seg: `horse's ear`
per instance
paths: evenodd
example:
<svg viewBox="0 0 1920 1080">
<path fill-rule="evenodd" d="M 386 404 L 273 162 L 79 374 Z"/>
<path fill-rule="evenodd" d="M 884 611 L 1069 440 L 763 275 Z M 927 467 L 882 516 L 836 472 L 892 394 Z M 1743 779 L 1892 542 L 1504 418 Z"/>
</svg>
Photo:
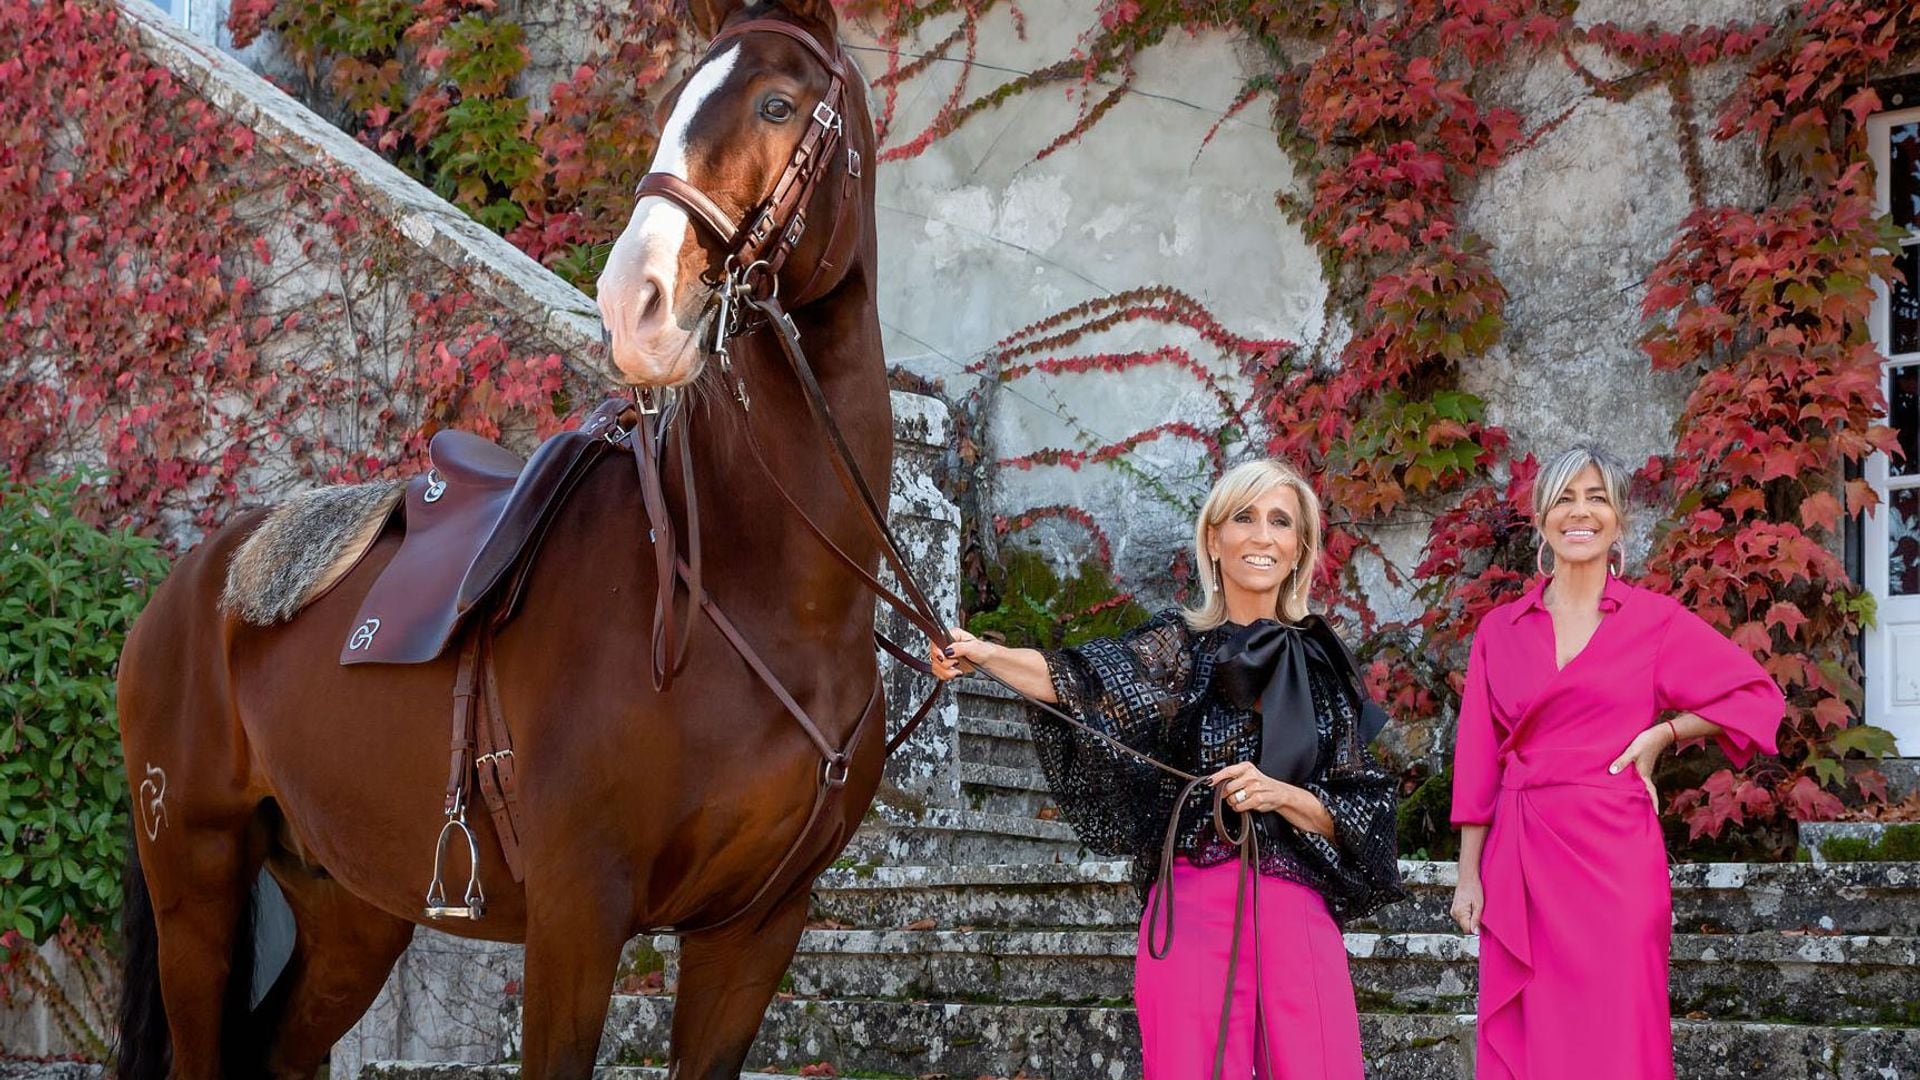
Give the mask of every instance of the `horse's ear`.
<svg viewBox="0 0 1920 1080">
<path fill-rule="evenodd" d="M 777 6 L 799 18 L 822 25 L 827 30 L 829 38 L 836 37 L 838 33 L 836 8 L 833 0 L 775 0 Z"/>
<path fill-rule="evenodd" d="M 687 0 L 689 12 L 695 29 L 702 38 L 711 38 L 732 14 L 746 6 L 748 0 Z"/>
</svg>

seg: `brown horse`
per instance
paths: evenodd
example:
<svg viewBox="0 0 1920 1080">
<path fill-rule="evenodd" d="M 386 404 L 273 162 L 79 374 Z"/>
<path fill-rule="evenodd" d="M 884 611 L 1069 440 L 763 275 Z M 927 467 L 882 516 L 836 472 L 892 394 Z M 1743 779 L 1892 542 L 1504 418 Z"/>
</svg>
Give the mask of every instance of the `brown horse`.
<svg viewBox="0 0 1920 1080">
<path fill-rule="evenodd" d="M 489 904 L 483 919 L 435 925 L 464 936 L 525 942 L 523 1073 L 534 1077 L 590 1075 L 623 944 L 637 932 L 670 927 L 684 934 L 670 1066 L 674 1077 L 736 1077 L 801 933 L 812 879 L 836 856 L 871 801 L 884 759 L 871 595 L 800 523 L 741 444 L 750 422 L 782 485 L 833 542 L 870 567 L 879 548 L 825 462 L 829 451 L 794 375 L 764 332 L 733 341 L 728 379 L 708 356 L 727 259 L 726 243 L 671 199 L 644 197 L 613 253 L 599 289 L 616 379 L 638 387 L 681 387 L 702 525 L 705 591 L 847 760 L 815 829 L 802 830 L 822 783 L 822 753 L 708 619 L 695 620 L 682 671 L 662 693 L 649 676 L 657 582 L 631 454 L 600 459 L 555 518 L 515 614 L 493 637 L 493 664 L 517 762 L 523 885 L 512 880 L 491 820 L 474 817 Z M 423 664 L 339 666 L 334 660 L 361 600 L 400 542 L 390 529 L 351 571 L 287 622 L 257 627 L 218 608 L 231 557 L 263 515 L 240 515 L 183 558 L 142 615 L 124 650 L 119 688 L 123 744 L 139 812 L 127 918 L 132 942 L 122 1023 L 121 1075 L 311 1075 L 372 1001 L 423 915 L 446 782 L 454 657 Z M 744 32 L 712 50 L 670 100 L 655 168 L 709 197 L 722 218 L 749 219 L 823 114 L 816 107 L 831 84 L 820 57 L 841 58 L 830 0 L 694 1 L 696 24 L 708 36 L 748 20 L 782 22 L 813 38 L 818 51 L 788 32 Z M 861 472 L 882 482 L 890 475 L 891 423 L 875 304 L 871 119 L 856 74 L 843 96 L 845 154 L 812 164 L 825 175 L 802 207 L 810 227 L 754 283 L 781 291 Z M 248 1007 L 250 887 L 263 867 L 283 887 L 297 924 L 292 959 L 260 1005 Z M 685 519 L 679 461 L 664 469 L 669 514 Z M 733 397 L 732 374 L 751 385 L 750 413 Z M 464 878 L 464 858 L 453 858 L 452 892 Z"/>
</svg>

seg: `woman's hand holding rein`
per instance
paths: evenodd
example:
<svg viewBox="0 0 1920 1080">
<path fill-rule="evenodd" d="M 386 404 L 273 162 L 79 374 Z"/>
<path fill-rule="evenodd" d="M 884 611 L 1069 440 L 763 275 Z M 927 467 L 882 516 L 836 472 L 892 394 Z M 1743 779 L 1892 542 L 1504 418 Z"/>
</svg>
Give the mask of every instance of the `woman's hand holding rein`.
<svg viewBox="0 0 1920 1080">
<path fill-rule="evenodd" d="M 980 669 L 996 677 L 1017 691 L 1043 703 L 1057 703 L 1057 698 L 1045 657 L 1039 650 L 1028 648 L 1011 648 L 978 638 L 961 628 L 955 627 L 949 629 L 953 643 L 944 651 L 936 645 L 929 649 L 934 675 L 944 681 Z"/>
</svg>

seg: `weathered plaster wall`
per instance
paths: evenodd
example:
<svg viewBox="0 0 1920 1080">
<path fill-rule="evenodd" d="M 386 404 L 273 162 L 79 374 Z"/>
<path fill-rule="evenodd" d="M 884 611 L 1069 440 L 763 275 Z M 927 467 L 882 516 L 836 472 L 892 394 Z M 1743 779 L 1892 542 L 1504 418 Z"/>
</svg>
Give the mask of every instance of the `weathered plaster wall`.
<svg viewBox="0 0 1920 1080">
<path fill-rule="evenodd" d="M 1316 254 L 1274 208 L 1274 193 L 1294 180 L 1259 106 L 1228 120 L 1205 146 L 1201 139 L 1237 94 L 1254 61 L 1234 39 L 1209 34 L 1153 51 L 1142 63 L 1135 88 L 1085 137 L 1038 161 L 1035 156 L 1074 125 L 1085 102 L 1051 88 L 1021 95 L 967 123 L 913 159 L 882 164 L 879 173 L 883 319 L 891 361 L 943 383 L 951 398 L 973 393 L 982 383 L 970 370 L 1007 334 L 1080 303 L 1145 286 L 1171 285 L 1193 295 L 1234 334 L 1311 343 L 1322 335 L 1324 293 Z M 1143 445 L 1121 466 L 997 471 L 987 505 L 1000 513 L 1061 501 L 1086 507 L 1111 529 L 1122 575 L 1145 584 L 1161 573 L 1210 477 L 1201 449 L 1190 441 L 1162 440 Z M 1216 426 L 1221 411 L 1190 376 L 1160 367 L 1120 377 L 1097 373 L 1023 378 L 998 388 L 989 403 L 988 452 L 1000 459 L 1051 447 L 1082 448 L 1111 442 L 1170 418 Z M 1093 0 L 1027 5 L 1023 39 L 1003 10 L 987 19 L 967 96 L 1071 54 L 1080 33 L 1098 18 Z M 1216 350 L 1186 328 L 1135 322 L 1079 341 L 1066 351 L 1076 356 L 1178 345 L 1215 369 L 1239 397 L 1246 386 Z M 902 89 L 888 143 L 896 146 L 919 135 L 951 93 L 963 65 L 939 62 Z M 952 20 L 934 20 L 907 50 L 944 38 Z M 885 70 L 881 53 L 861 52 L 869 73 Z M 1063 529 L 1058 538 L 1076 544 L 1083 536 Z"/>
<path fill-rule="evenodd" d="M 1230 120 L 1203 150 L 1200 139 L 1246 78 L 1268 62 L 1222 34 L 1167 41 L 1145 57 L 1136 89 L 1081 139 L 1042 161 L 1034 155 L 1074 122 L 1079 103 L 1056 91 L 1031 92 L 973 120 L 917 157 L 881 167 L 883 305 L 891 358 L 963 395 L 979 383 L 965 371 L 1011 331 L 1086 299 L 1152 283 L 1191 293 L 1234 333 L 1287 338 L 1326 356 L 1341 345 L 1347 328 L 1326 321 L 1317 255 L 1275 206 L 1274 193 L 1299 189 L 1260 103 Z M 1652 371 L 1637 345 L 1644 278 L 1692 207 L 1668 95 L 1658 86 L 1622 104 L 1601 100 L 1555 55 L 1489 74 L 1489 103 L 1518 109 L 1530 130 L 1566 112 L 1566 119 L 1466 192 L 1465 223 L 1489 242 L 1494 268 L 1510 291 L 1509 328 L 1499 345 L 1464 371 L 1464 387 L 1488 400 L 1490 419 L 1511 431 L 1515 453 L 1549 454 L 1576 440 L 1600 440 L 1634 464 L 1666 449 L 1689 380 Z M 1203 492 L 1201 463 L 1191 444 L 1150 443 L 1118 465 L 1000 471 L 990 486 L 989 509 L 1003 514 L 1058 501 L 1086 506 L 1112 531 L 1121 576 L 1148 590 L 1186 534 L 1186 512 L 1130 470 L 1133 466 L 1191 500 Z M 1127 375 L 1030 376 L 998 389 L 989 408 L 989 452 L 1004 459 L 1045 447 L 1110 441 L 1169 419 L 1205 417 L 1216 410 L 1184 376 L 1158 369 Z M 1098 0 L 1064 0 L 1030 12 L 1023 41 L 1008 20 L 986 20 L 967 96 L 1070 53 L 1081 30 L 1097 23 Z M 1581 5 L 1580 21 L 1671 26 L 1768 19 L 1791 6 L 1774 0 L 1718 0 L 1712 4 L 1596 1 Z M 1707 200 L 1752 204 L 1763 181 L 1745 141 L 1727 145 L 1703 141 Z M 950 92 L 960 65 L 938 63 L 903 89 L 892 145 L 914 137 Z M 1072 347 L 1074 353 L 1180 344 L 1209 359 L 1183 328 L 1139 324 Z M 1406 524 L 1376 530 L 1392 561 L 1410 570 L 1426 537 L 1425 514 L 1409 514 Z M 1695 80 L 1696 121 L 1707 128 L 1736 71 L 1726 67 Z M 1385 615 L 1406 613 L 1378 573 L 1371 576 Z M 952 24 L 938 20 L 922 29 L 909 52 L 944 38 Z M 1619 76 L 1594 49 L 1577 54 L 1603 76 Z M 1069 545 L 1080 537 L 1065 528 L 1036 534 Z M 1634 554 L 1643 554 L 1650 514 L 1642 514 Z"/>
</svg>

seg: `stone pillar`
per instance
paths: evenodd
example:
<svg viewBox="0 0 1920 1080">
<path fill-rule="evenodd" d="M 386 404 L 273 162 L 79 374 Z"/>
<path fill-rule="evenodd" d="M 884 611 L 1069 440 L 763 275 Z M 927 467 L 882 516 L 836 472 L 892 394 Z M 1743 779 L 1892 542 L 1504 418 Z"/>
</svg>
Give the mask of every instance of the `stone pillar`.
<svg viewBox="0 0 1920 1080">
<path fill-rule="evenodd" d="M 946 626 L 956 623 L 958 606 L 959 510 L 939 488 L 935 478 L 951 439 L 951 418 L 945 405 L 932 397 L 896 392 L 892 396 L 896 445 L 889 505 L 891 523 L 907 561 Z M 891 808 L 913 812 L 926 805 L 959 806 L 956 754 L 957 705 L 948 693 L 888 762 L 879 801 Z M 889 709 L 889 735 L 904 723 L 932 687 L 932 680 L 883 653 L 881 659 Z M 919 654 L 928 645 L 925 635 L 883 604 L 876 614 L 876 628 L 896 643 Z M 880 578 L 895 588 L 894 574 L 883 563 Z"/>
</svg>

